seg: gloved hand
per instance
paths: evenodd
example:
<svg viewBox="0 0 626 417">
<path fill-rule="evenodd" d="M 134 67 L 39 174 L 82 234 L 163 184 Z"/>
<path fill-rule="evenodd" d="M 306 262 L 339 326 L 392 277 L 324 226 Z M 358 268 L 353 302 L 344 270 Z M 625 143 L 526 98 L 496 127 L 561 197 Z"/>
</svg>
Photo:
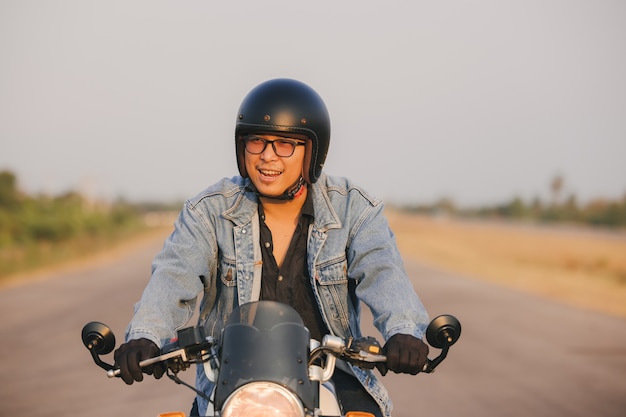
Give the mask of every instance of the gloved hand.
<svg viewBox="0 0 626 417">
<path fill-rule="evenodd" d="M 155 364 L 142 369 L 138 364 L 142 361 L 160 355 L 160 349 L 153 341 L 143 338 L 140 339 L 134 339 L 121 345 L 114 353 L 115 367 L 120 369 L 120 376 L 126 384 L 130 385 L 135 381 L 139 382 L 143 380 L 143 373 L 151 375 L 158 379 L 161 378 L 165 371 L 165 364 Z"/>
<path fill-rule="evenodd" d="M 406 373 L 414 375 L 422 371 L 423 367 L 427 362 L 429 347 L 422 340 L 407 334 L 396 334 L 388 340 L 383 348 L 383 352 L 387 358 L 387 362 L 376 365 L 378 369 L 384 377 L 389 369 L 396 373 Z"/>
</svg>

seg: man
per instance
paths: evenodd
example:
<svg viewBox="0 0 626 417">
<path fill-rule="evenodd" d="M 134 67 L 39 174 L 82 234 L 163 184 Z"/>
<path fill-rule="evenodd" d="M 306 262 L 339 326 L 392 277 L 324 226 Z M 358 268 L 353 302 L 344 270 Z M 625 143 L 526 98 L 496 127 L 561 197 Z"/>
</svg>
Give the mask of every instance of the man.
<svg viewBox="0 0 626 417">
<path fill-rule="evenodd" d="M 258 299 L 275 300 L 291 305 L 302 317 L 313 338 L 320 340 L 324 334 L 331 333 L 343 337 L 360 337 L 359 306 L 362 301 L 372 310 L 375 324 L 387 342 L 384 347 L 389 362 L 380 370 L 417 374 L 427 361 L 428 348 L 421 340 L 428 322 L 427 314 L 407 277 L 392 233 L 383 214 L 383 203 L 346 179 L 328 176 L 322 172 L 330 141 L 330 120 L 326 106 L 317 93 L 308 86 L 295 80 L 274 79 L 257 86 L 246 96 L 239 109 L 235 132 L 235 145 L 239 176 L 222 180 L 186 202 L 175 224 L 175 229 L 154 261 L 152 275 L 127 330 L 126 343 L 115 352 L 115 359 L 123 380 L 130 384 L 143 378 L 138 362 L 158 354 L 160 345 L 186 324 L 194 312 L 196 300 L 203 294 L 199 322 L 212 335 L 218 335 L 234 306 Z M 391 404 L 386 391 L 373 372 L 343 364 L 333 378 L 345 409 L 367 411 L 386 416 L 391 414 Z M 212 385 L 199 365 L 196 388 L 209 395 Z M 193 415 L 203 415 L 209 405 L 200 395 L 194 404 Z M 159 378 L 164 369 L 143 369 Z"/>
</svg>

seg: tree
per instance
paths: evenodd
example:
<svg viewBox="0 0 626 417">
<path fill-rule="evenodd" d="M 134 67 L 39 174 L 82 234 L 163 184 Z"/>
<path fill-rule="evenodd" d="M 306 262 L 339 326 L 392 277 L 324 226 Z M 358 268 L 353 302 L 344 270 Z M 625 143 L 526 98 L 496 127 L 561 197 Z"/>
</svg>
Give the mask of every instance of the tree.
<svg viewBox="0 0 626 417">
<path fill-rule="evenodd" d="M 553 206 L 557 206 L 559 198 L 564 184 L 564 180 L 562 176 L 558 174 L 556 175 L 555 175 L 551 182 L 550 186 L 552 193 L 552 200 Z"/>
<path fill-rule="evenodd" d="M 16 177 L 12 172 L 8 171 L 0 171 L 0 209 L 5 208 L 10 208 L 14 207 L 18 200 L 17 182 Z"/>
</svg>

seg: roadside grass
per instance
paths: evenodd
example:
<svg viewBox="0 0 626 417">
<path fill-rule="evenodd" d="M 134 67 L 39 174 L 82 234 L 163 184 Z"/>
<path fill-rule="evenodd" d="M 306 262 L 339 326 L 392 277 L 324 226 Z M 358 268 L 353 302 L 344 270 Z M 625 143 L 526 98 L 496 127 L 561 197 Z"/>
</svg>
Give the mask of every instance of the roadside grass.
<svg viewBox="0 0 626 417">
<path fill-rule="evenodd" d="M 433 218 L 389 210 L 387 214 L 402 253 L 429 265 L 477 279 L 487 280 L 494 283 L 558 300 L 578 307 L 626 317 L 626 234 L 622 232 L 608 233 L 586 228 L 541 227 L 528 225 L 465 221 L 449 218 Z"/>
<path fill-rule="evenodd" d="M 0 283 L 11 279 L 17 275 L 27 274 L 45 268 L 53 267 L 89 257 L 115 247 L 129 240 L 148 233 L 156 228 L 137 225 L 131 228 L 117 229 L 102 233 L 79 236 L 69 240 L 57 242 L 32 242 L 26 245 L 16 246 L 0 249 Z"/>
</svg>

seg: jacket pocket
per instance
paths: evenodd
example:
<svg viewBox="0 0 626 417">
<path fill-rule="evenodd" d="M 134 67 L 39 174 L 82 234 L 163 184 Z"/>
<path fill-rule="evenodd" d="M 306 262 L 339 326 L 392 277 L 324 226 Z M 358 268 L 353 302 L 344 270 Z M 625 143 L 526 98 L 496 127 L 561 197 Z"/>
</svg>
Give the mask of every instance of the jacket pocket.
<svg viewBox="0 0 626 417">
<path fill-rule="evenodd" d="M 347 276 L 347 262 L 344 256 L 343 257 L 318 265 L 316 272 L 316 281 L 321 285 L 334 285 L 347 284 L 348 279 Z"/>
<path fill-rule="evenodd" d="M 231 261 L 227 259 L 220 260 L 220 265 L 218 270 L 218 274 L 221 280 L 222 284 L 227 287 L 232 287 L 236 286 L 237 282 L 236 275 L 236 267 L 235 260 Z"/>
<path fill-rule="evenodd" d="M 209 335 L 216 337 L 220 335 L 221 330 L 236 303 L 237 297 L 237 289 L 236 268 L 235 261 L 222 258 L 216 272 L 219 279 L 217 282 L 217 294 L 214 304 L 210 306 L 205 305 L 199 321 L 200 325 L 204 326 Z"/>
<path fill-rule="evenodd" d="M 330 314 L 334 323 L 329 323 L 334 329 L 334 333 L 345 334 L 348 329 L 348 309 L 349 295 L 347 271 L 347 262 L 344 256 L 322 264 L 317 267 L 315 278 L 325 311 Z M 337 327 L 338 323 L 342 329 L 341 333 Z"/>
</svg>

